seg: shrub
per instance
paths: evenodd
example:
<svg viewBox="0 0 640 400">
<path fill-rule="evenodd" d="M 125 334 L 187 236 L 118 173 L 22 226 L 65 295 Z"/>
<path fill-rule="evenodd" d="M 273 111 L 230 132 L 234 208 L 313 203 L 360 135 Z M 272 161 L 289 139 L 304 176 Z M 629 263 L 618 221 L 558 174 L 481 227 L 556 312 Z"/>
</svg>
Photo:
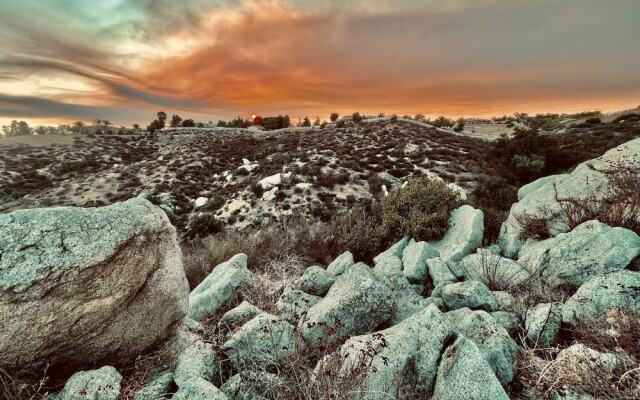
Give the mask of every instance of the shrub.
<svg viewBox="0 0 640 400">
<path fill-rule="evenodd" d="M 404 235 L 409 235 L 417 240 L 429 240 L 440 239 L 446 232 L 451 211 L 460 204 L 456 194 L 444 182 L 437 180 L 431 180 L 425 177 L 421 177 L 408 182 L 406 187 L 393 191 L 383 200 L 382 209 L 382 222 L 385 236 L 396 239 Z"/>
<path fill-rule="evenodd" d="M 194 216 L 189 223 L 184 234 L 185 238 L 191 238 L 202 237 L 220 232 L 222 229 L 222 223 L 216 219 L 214 213 L 202 213 Z"/>
<path fill-rule="evenodd" d="M 335 113 L 331 113 L 330 118 L 331 122 L 336 122 L 338 119 L 339 118 L 339 114 L 334 112 Z"/>
<path fill-rule="evenodd" d="M 74 172 L 79 172 L 83 171 L 88 168 L 88 164 L 85 159 L 81 160 L 69 160 L 66 159 L 60 162 L 60 164 L 56 165 L 52 168 L 52 172 L 53 172 L 57 175 L 63 175 L 67 173 Z"/>
<path fill-rule="evenodd" d="M 362 122 L 363 120 L 363 118 L 359 112 L 354 112 L 352 115 L 352 121 L 357 124 Z"/>
</svg>

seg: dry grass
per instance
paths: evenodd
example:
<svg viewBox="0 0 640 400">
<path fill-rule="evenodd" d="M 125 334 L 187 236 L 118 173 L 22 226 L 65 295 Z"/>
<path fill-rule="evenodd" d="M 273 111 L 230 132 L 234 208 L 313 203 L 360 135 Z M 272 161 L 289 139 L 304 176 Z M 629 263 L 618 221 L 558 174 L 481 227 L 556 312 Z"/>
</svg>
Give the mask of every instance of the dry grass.
<svg viewBox="0 0 640 400">
<path fill-rule="evenodd" d="M 44 400 L 49 392 L 47 389 L 47 383 L 49 380 L 45 371 L 41 377 L 33 379 L 25 378 L 19 378 L 11 375 L 0 368 L 0 398 L 7 400 Z"/>
</svg>

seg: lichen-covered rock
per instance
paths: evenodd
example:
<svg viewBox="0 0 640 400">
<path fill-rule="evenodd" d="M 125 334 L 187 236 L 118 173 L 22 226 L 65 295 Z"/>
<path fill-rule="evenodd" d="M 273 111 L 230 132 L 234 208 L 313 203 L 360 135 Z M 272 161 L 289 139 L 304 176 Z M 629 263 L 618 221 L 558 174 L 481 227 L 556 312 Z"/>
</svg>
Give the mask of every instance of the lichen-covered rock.
<svg viewBox="0 0 640 400">
<path fill-rule="evenodd" d="M 275 398 L 282 398 L 287 389 L 292 389 L 287 387 L 287 382 L 281 377 L 275 374 L 266 372 L 259 372 L 249 370 L 238 373 L 230 378 L 221 387 L 221 389 L 226 395 L 235 400 L 259 400 Z"/>
<path fill-rule="evenodd" d="M 497 311 L 489 313 L 508 333 L 512 337 L 518 334 L 520 330 L 521 323 L 520 319 L 515 313 L 506 311 Z"/>
<path fill-rule="evenodd" d="M 493 293 L 496 303 L 498 310 L 512 310 L 515 303 L 514 297 L 510 293 L 503 291 L 493 291 Z"/>
<path fill-rule="evenodd" d="M 342 385 L 350 383 L 341 381 L 350 378 L 356 373 L 363 376 L 363 381 L 358 389 L 362 396 L 354 395 L 353 398 L 371 400 L 396 398 L 402 388 L 408 393 L 427 392 L 433 385 L 440 357 L 444 344 L 450 333 L 450 327 L 447 320 L 435 306 L 432 305 L 400 323 L 382 331 L 349 339 L 341 348 L 340 353 L 341 364 L 335 382 Z M 328 374 L 332 373 L 325 359 L 320 368 L 320 373 Z"/>
<path fill-rule="evenodd" d="M 429 243 L 439 251 L 440 257 L 444 262 L 459 261 L 466 256 L 472 253 L 482 245 L 484 226 L 484 216 L 483 212 L 468 205 L 464 205 L 452 211 L 449 221 L 449 227 L 443 239 Z"/>
<path fill-rule="evenodd" d="M 306 318 L 300 322 L 300 331 L 305 340 L 314 347 L 339 342 L 346 337 L 370 332 L 377 326 L 390 318 L 393 310 L 393 304 L 389 300 L 393 295 L 386 285 L 379 281 L 370 268 L 366 264 L 359 263 L 354 265 L 344 274 L 340 275 L 325 297 L 325 298 L 309 309 Z"/>
<path fill-rule="evenodd" d="M 353 253 L 346 251 L 339 256 L 327 266 L 327 271 L 334 276 L 337 276 L 342 274 L 350 267 L 355 264 L 354 263 Z"/>
<path fill-rule="evenodd" d="M 427 271 L 426 261 L 430 258 L 438 257 L 439 255 L 438 250 L 426 242 L 422 241 L 407 245 L 404 250 L 402 255 L 403 273 L 409 280 L 420 281 L 425 279 Z"/>
<path fill-rule="evenodd" d="M 527 334 L 527 340 L 535 347 L 550 347 L 554 345 L 562 322 L 562 303 L 546 303 L 537 305 L 527 311 L 525 319 L 525 327 Z"/>
<path fill-rule="evenodd" d="M 247 267 L 247 256 L 241 253 L 234 256 L 229 260 L 215 267 L 209 276 L 194 289 L 189 296 L 189 317 L 197 321 L 201 321 L 210 316 L 214 315 L 231 297 L 241 285 L 248 282 L 251 278 L 251 274 Z"/>
<path fill-rule="evenodd" d="M 214 350 L 212 345 L 204 342 L 200 340 L 196 340 L 184 349 L 178 357 L 174 374 L 174 379 L 178 386 L 182 386 L 184 382 L 196 378 L 201 378 L 210 381 L 219 371 L 219 361 Z"/>
<path fill-rule="evenodd" d="M 452 345 L 444 353 L 438 369 L 437 377 L 432 400 L 510 400 L 483 355 L 482 352 L 474 342 L 461 334 Z"/>
<path fill-rule="evenodd" d="M 118 400 L 120 392 L 122 376 L 112 366 L 106 366 L 96 370 L 78 372 L 72 375 L 66 383 L 62 391 L 49 397 L 50 400 Z"/>
<path fill-rule="evenodd" d="M 547 283 L 553 287 L 562 286 L 578 287 L 592 276 L 625 268 L 635 258 L 640 254 L 640 237 L 632 231 L 618 227 L 613 228 L 594 220 L 583 223 L 570 232 L 559 234 L 553 238 L 537 242 L 529 242 L 521 249 L 518 262 L 544 278 Z"/>
<path fill-rule="evenodd" d="M 382 260 L 389 255 L 392 255 L 397 257 L 402 258 L 403 252 L 406 246 L 410 243 L 411 239 L 407 236 L 397 242 L 388 249 L 374 258 L 374 264 L 378 264 Z"/>
<path fill-rule="evenodd" d="M 210 382 L 201 378 L 194 378 L 186 381 L 179 385 L 179 389 L 171 399 L 174 400 L 229 400 L 229 398 L 220 390 Z"/>
<path fill-rule="evenodd" d="M 223 332 L 233 331 L 235 329 L 243 325 L 262 312 L 259 308 L 246 301 L 244 301 L 236 307 L 226 312 L 220 319 L 218 323 L 218 327 Z"/>
<path fill-rule="evenodd" d="M 469 279 L 482 280 L 487 277 L 505 287 L 509 287 L 514 285 L 518 285 L 530 277 L 529 271 L 523 267 L 516 261 L 496 255 L 485 249 L 480 249 L 474 254 L 468 255 L 460 261 L 459 265 L 463 270 L 465 279 Z"/>
<path fill-rule="evenodd" d="M 459 282 L 446 285 L 442 288 L 441 295 L 445 305 L 452 310 L 461 308 L 482 309 L 492 311 L 497 308 L 495 299 L 493 294 L 485 284 L 479 281 L 473 280 L 468 281 Z"/>
<path fill-rule="evenodd" d="M 310 266 L 298 280 L 296 283 L 301 290 L 309 294 L 317 296 L 324 296 L 335 282 L 335 277 L 327 270 L 319 266 Z"/>
<path fill-rule="evenodd" d="M 429 301 L 416 293 L 414 289 L 405 276 L 401 274 L 389 275 L 379 275 L 374 268 L 374 272 L 378 277 L 378 279 L 388 287 L 392 295 L 388 300 L 393 306 L 391 317 L 388 321 L 393 325 L 397 324 L 427 307 Z"/>
<path fill-rule="evenodd" d="M 467 308 L 456 310 L 445 314 L 449 319 L 453 328 L 453 331 L 466 337 L 472 340 L 478 347 L 493 370 L 501 384 L 505 385 L 512 381 L 515 372 L 514 367 L 518 350 L 518 346 L 505 329 L 490 315 L 484 311 L 473 311 Z"/>
<path fill-rule="evenodd" d="M 596 321 L 605 317 L 608 310 L 615 309 L 628 310 L 640 314 L 640 273 L 627 270 L 619 271 L 594 277 L 581 286 L 574 295 L 569 298 L 565 303 L 562 310 L 562 318 L 564 323 L 573 324 Z"/>
<path fill-rule="evenodd" d="M 402 274 L 403 265 L 402 260 L 398 257 L 394 255 L 389 254 L 380 260 L 376 264 L 373 270 L 378 276 L 385 275 L 393 275 Z"/>
<path fill-rule="evenodd" d="M 429 275 L 431 279 L 434 286 L 437 286 L 443 283 L 448 282 L 452 283 L 457 281 L 457 279 L 450 270 L 446 263 L 440 258 L 436 256 L 436 258 L 427 259 L 426 263 L 428 268 Z"/>
<path fill-rule="evenodd" d="M 560 175 L 530 184 L 524 191 L 521 199 L 512 206 L 509 216 L 501 228 L 499 241 L 505 255 L 512 258 L 516 257 L 524 243 L 521 237 L 523 229 L 518 217 L 524 215 L 537 215 L 545 218 L 548 232 L 553 237 L 569 230 L 561 212 L 561 206 L 557 199 L 587 199 L 592 198 L 596 200 L 607 197 L 611 192 L 611 183 L 605 173 L 619 165 L 632 172 L 640 172 L 640 139 L 635 139 L 608 151 L 601 157 L 587 161 L 579 165 L 569 174 Z"/>
<path fill-rule="evenodd" d="M 135 198 L 124 202 L 98 208 L 83 208 L 63 207 L 23 210 L 0 215 L 0 356 L 0 368 L 12 370 L 26 367 L 36 369 L 45 365 L 69 371 L 102 362 L 124 362 L 131 360 L 162 339 L 172 334 L 187 312 L 188 284 L 183 271 L 181 253 L 175 230 L 162 210 L 142 198 Z"/>
<path fill-rule="evenodd" d="M 517 195 L 518 201 L 523 199 L 530 194 L 543 187 L 553 184 L 558 178 L 563 176 L 561 173 L 556 175 L 552 175 L 540 178 L 528 184 L 524 185 L 518 190 Z"/>
<path fill-rule="evenodd" d="M 146 384 L 138 391 L 134 394 L 133 400 L 161 400 L 165 398 L 169 391 L 174 379 L 174 374 L 171 372 L 166 372 L 161 374 Z"/>
<path fill-rule="evenodd" d="M 275 307 L 279 315 L 292 322 L 296 322 L 301 318 L 303 318 L 311 307 L 319 302 L 322 298 L 317 296 L 311 295 L 295 288 L 290 284 L 286 286 Z"/>
<path fill-rule="evenodd" d="M 264 313 L 257 316 L 237 330 L 223 346 L 223 352 L 236 370 L 242 370 L 246 365 L 265 364 L 276 362 L 294 354 L 299 347 L 294 334 L 295 327 L 285 320 L 273 315 Z"/>
</svg>

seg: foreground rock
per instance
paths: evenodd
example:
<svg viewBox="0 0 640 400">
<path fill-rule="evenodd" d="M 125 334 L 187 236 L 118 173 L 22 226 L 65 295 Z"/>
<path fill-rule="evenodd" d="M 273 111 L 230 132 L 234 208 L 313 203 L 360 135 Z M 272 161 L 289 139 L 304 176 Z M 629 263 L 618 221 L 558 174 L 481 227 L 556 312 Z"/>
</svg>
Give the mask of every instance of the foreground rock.
<svg viewBox="0 0 640 400">
<path fill-rule="evenodd" d="M 505 255 L 509 257 L 516 257 L 524 244 L 522 236 L 523 226 L 519 221 L 521 215 L 531 215 L 544 217 L 549 234 L 552 238 L 568 230 L 565 219 L 560 212 L 561 206 L 557 199 L 587 199 L 592 198 L 596 200 L 604 198 L 611 193 L 611 183 L 605 173 L 622 164 L 630 172 L 640 173 L 640 139 L 635 139 L 608 151 L 602 156 L 596 159 L 585 162 L 576 167 L 573 172 L 553 177 L 547 177 L 530 184 L 522 192 L 519 201 L 512 206 L 509 217 L 502 227 L 500 234 L 500 244 Z"/>
<path fill-rule="evenodd" d="M 32 370 L 44 365 L 70 370 L 102 362 L 122 362 L 134 358 L 171 333 L 187 311 L 188 286 L 182 266 L 181 252 L 176 239 L 176 232 L 163 211 L 140 197 L 125 202 L 95 209 L 66 207 L 26 210 L 0 215 L 0 343 L 0 368 L 15 369 L 27 367 Z"/>
<path fill-rule="evenodd" d="M 484 216 L 483 212 L 468 205 L 464 205 L 452 211 L 449 221 L 449 227 L 443 239 L 429 243 L 439 251 L 440 257 L 444 262 L 457 262 L 466 256 L 472 253 L 482 245 L 484 226 Z"/>
<path fill-rule="evenodd" d="M 48 400 L 75 400 L 84 399 L 107 400 L 115 400 L 119 399 L 122 377 L 113 367 L 106 366 L 96 370 L 79 372 L 73 375 L 66 383 L 62 391 L 49 397 Z"/>
<path fill-rule="evenodd" d="M 350 387 L 355 383 L 344 379 L 350 379 L 355 375 L 361 375 L 364 379 L 357 388 L 363 392 L 362 398 L 368 400 L 397 398 L 402 388 L 408 393 L 426 393 L 433 386 L 441 353 L 445 342 L 451 330 L 447 320 L 435 306 L 431 305 L 419 313 L 397 325 L 382 331 L 349 339 L 340 349 L 340 357 L 343 361 L 337 374 L 337 386 Z M 331 376 L 334 372 L 327 368 L 328 358 L 321 363 L 320 373 Z"/>
<path fill-rule="evenodd" d="M 193 290 L 189 296 L 190 309 L 189 310 L 189 317 L 197 321 L 201 321 L 210 316 L 214 315 L 231 297 L 240 286 L 250 280 L 251 274 L 247 268 L 247 256 L 241 253 L 233 257 L 229 260 L 215 267 L 210 275 Z"/>
<path fill-rule="evenodd" d="M 389 300 L 392 296 L 391 290 L 377 279 L 370 268 L 364 264 L 359 263 L 350 267 L 346 273 L 340 275 L 323 300 L 310 308 L 305 319 L 300 322 L 300 331 L 304 339 L 314 347 L 338 342 L 351 336 L 371 332 L 375 327 L 389 319 L 393 309 L 393 305 Z"/>
<path fill-rule="evenodd" d="M 460 262 L 460 266 L 466 279 L 475 279 L 480 280 L 485 279 L 489 279 L 503 287 L 509 287 L 514 285 L 518 285 L 530 277 L 529 271 L 521 266 L 518 262 L 493 254 L 489 251 L 484 249 L 479 249 L 476 254 L 472 254 L 466 257 Z"/>
<path fill-rule="evenodd" d="M 564 286 L 578 287 L 592 276 L 625 268 L 640 254 L 640 237 L 632 231 L 618 227 L 612 228 L 595 220 L 583 223 L 570 232 L 560 234 L 553 238 L 537 242 L 529 242 L 521 249 L 518 262 L 543 277 L 546 282 L 553 287 Z"/>
<path fill-rule="evenodd" d="M 453 310 L 468 307 L 466 308 L 477 309 L 481 308 L 491 312 L 497 307 L 495 298 L 493 294 L 486 285 L 479 281 L 473 280 L 455 283 L 447 285 L 442 288 L 441 296 L 448 309 Z"/>
<path fill-rule="evenodd" d="M 527 339 L 535 348 L 544 347 L 550 347 L 554 345 L 562 322 L 562 303 L 548 303 L 546 304 L 539 304 L 528 310 L 526 314 L 525 325 L 527 335 Z"/>
</svg>

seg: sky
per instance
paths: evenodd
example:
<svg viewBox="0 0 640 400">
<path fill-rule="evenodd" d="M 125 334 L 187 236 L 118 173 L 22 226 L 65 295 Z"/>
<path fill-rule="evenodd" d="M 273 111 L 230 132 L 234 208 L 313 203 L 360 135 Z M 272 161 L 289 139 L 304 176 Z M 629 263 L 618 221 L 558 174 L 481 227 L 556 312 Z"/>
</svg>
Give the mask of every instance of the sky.
<svg viewBox="0 0 640 400">
<path fill-rule="evenodd" d="M 0 125 L 22 118 L 33 125 L 63 123 L 77 120 L 108 119 L 117 125 L 148 124 L 159 110 L 204 122 L 241 116 L 282 114 L 327 118 L 330 112 L 390 113 L 459 116 L 488 116 L 527 112 L 570 112 L 595 109 L 610 111 L 640 106 L 640 0 L 235 0 L 0 0 Z"/>
</svg>

